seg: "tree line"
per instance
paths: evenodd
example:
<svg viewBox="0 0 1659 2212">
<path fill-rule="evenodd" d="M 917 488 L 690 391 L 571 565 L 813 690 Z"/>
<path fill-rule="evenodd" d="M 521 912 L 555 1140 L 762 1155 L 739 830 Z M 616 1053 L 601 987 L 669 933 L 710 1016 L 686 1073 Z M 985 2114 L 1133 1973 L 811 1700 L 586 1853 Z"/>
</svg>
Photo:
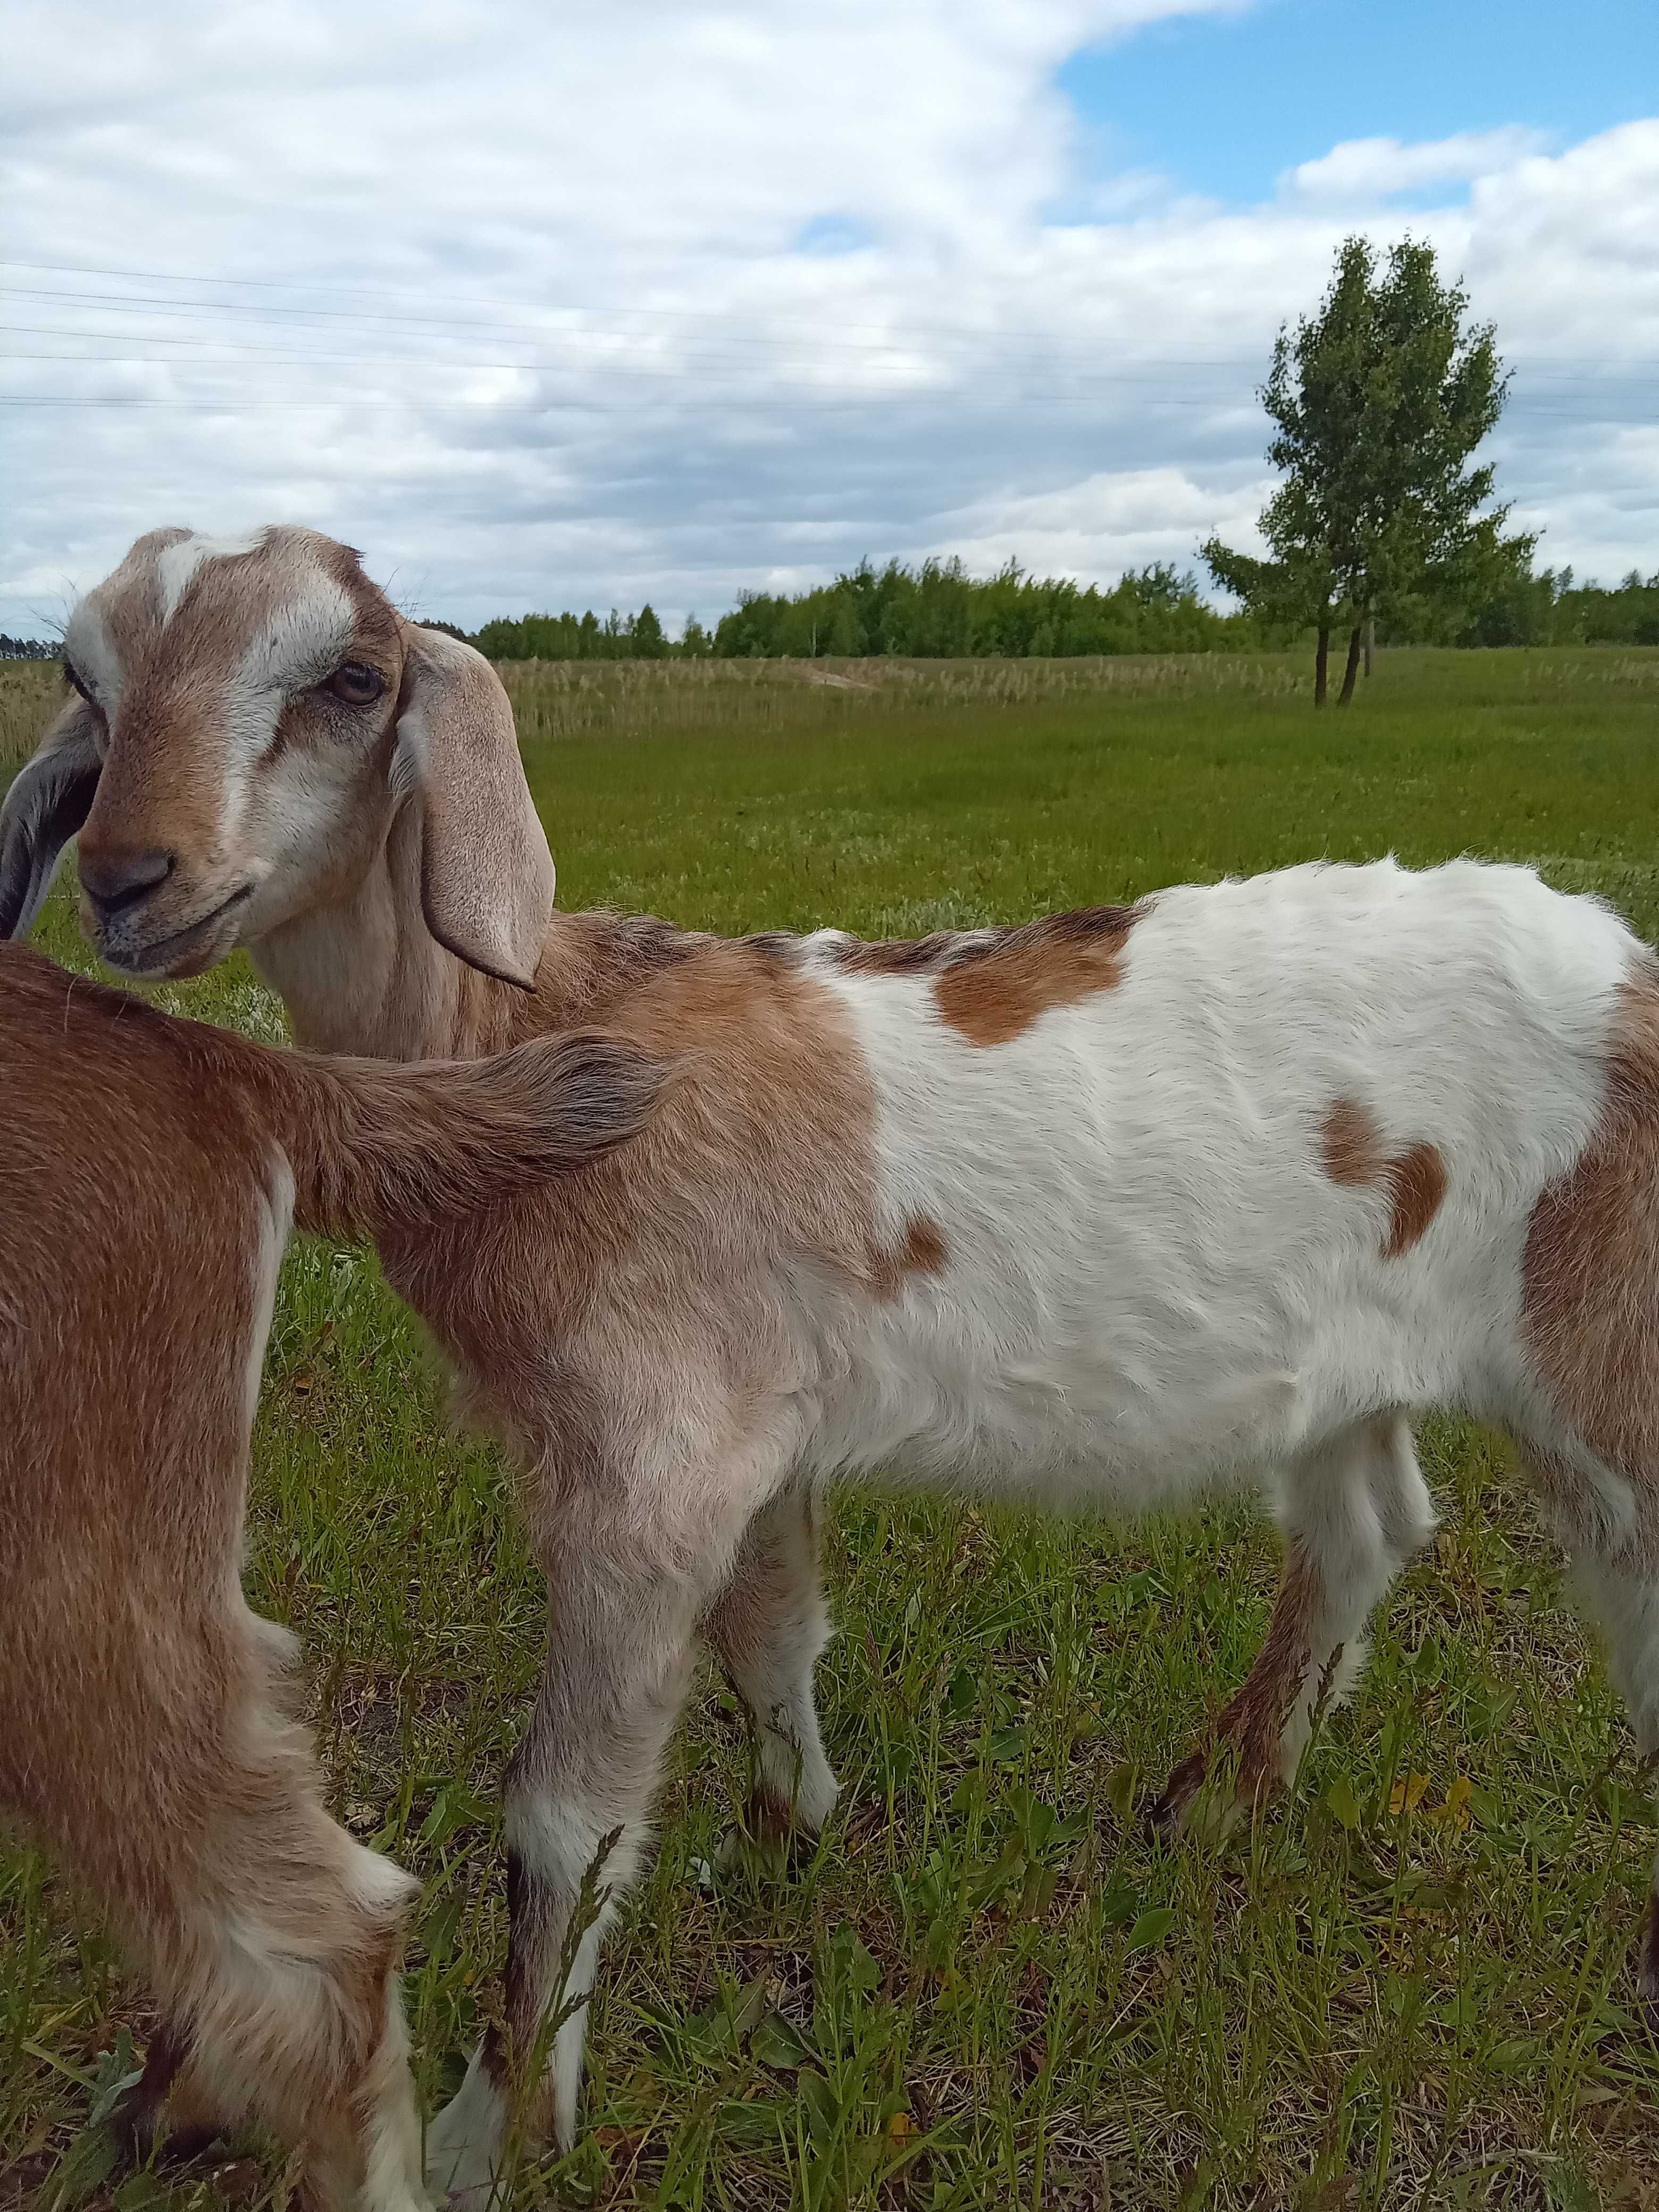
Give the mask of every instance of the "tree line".
<svg viewBox="0 0 1659 2212">
<path fill-rule="evenodd" d="M 867 561 L 823 586 L 793 595 L 746 593 L 709 633 L 693 617 L 680 641 L 670 641 L 648 605 L 637 616 L 543 615 L 486 623 L 472 641 L 494 659 L 596 659 L 618 658 L 1013 657 L 1220 650 L 1256 641 L 1260 626 L 1252 617 L 1220 614 L 1201 597 L 1196 578 L 1160 563 L 1127 574 L 1108 591 L 1064 578 L 1036 578 L 1012 561 L 991 578 L 974 579 L 958 559 L 875 566 Z"/>
<path fill-rule="evenodd" d="M 745 594 L 711 633 L 692 618 L 682 640 L 669 640 L 648 604 L 636 615 L 538 615 L 488 622 L 471 640 L 494 660 L 741 658 L 1012 657 L 1279 649 L 1308 637 L 1316 625 L 1262 611 L 1221 613 L 1201 595 L 1196 576 L 1163 564 L 1128 573 L 1109 590 L 1028 574 L 1015 562 L 988 579 L 970 577 L 959 561 L 927 561 L 913 568 L 892 561 L 878 570 L 867 562 L 823 586 L 793 595 Z M 1575 583 L 1571 568 L 1534 574 L 1528 565 L 1474 581 L 1461 595 L 1399 594 L 1376 617 L 1378 642 L 1471 647 L 1574 644 L 1659 645 L 1659 572 L 1645 580 L 1634 571 L 1616 586 Z"/>
</svg>

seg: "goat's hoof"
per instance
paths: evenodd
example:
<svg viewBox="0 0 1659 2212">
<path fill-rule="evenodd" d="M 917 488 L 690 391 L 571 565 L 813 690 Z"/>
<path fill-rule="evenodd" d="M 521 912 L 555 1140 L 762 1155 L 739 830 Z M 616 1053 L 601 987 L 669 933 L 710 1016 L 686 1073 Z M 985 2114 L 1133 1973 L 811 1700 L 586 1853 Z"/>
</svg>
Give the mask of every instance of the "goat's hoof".
<svg viewBox="0 0 1659 2212">
<path fill-rule="evenodd" d="M 1650 1897 L 1644 1917 L 1638 1981 L 1638 1996 L 1650 2031 L 1659 2038 L 1659 1897 Z"/>
<path fill-rule="evenodd" d="M 782 1876 L 798 1873 L 811 1860 L 817 1847 L 817 1836 L 799 1828 L 780 1832 L 767 1828 L 757 1830 L 735 1822 L 724 1830 L 714 1855 L 714 1871 L 723 1874 L 750 1865 L 769 1875 Z"/>
<path fill-rule="evenodd" d="M 819 1832 L 801 1817 L 797 1808 L 763 1789 L 750 1794 L 741 1821 L 733 1823 L 724 1831 L 715 1853 L 714 1867 L 726 1871 L 750 1858 L 765 1869 L 795 1874 L 811 1859 L 818 1846 Z"/>
<path fill-rule="evenodd" d="M 1152 1832 L 1167 1841 L 1180 1836 L 1194 1803 L 1206 1778 L 1209 1767 L 1207 1755 L 1196 1751 L 1180 1762 L 1171 1772 L 1162 1792 L 1147 1808 L 1146 1820 Z"/>
<path fill-rule="evenodd" d="M 428 2190 L 437 2202 L 461 2208 L 463 2212 L 485 2212 L 494 2196 L 507 2109 L 480 2056 L 475 2054 L 461 2087 L 426 2130 L 424 2179 Z"/>
</svg>

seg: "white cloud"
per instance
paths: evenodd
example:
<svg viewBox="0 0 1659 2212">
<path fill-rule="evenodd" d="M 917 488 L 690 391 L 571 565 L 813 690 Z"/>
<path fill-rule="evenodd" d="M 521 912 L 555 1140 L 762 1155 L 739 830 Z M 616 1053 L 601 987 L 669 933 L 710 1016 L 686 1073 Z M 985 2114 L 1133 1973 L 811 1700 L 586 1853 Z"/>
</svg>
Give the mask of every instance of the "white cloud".
<svg viewBox="0 0 1659 2212">
<path fill-rule="evenodd" d="M 1281 191 L 1305 201 L 1375 202 L 1451 183 L 1464 183 L 1512 170 L 1524 157 L 1543 149 L 1544 134 L 1516 126 L 1486 131 L 1461 133 L 1435 141 L 1408 143 L 1384 137 L 1345 142 L 1324 156 L 1297 166 L 1281 179 Z"/>
<path fill-rule="evenodd" d="M 53 5 L 13 15 L 0 118 L 9 254 L 54 269 L 0 268 L 0 397 L 151 403 L 3 407 L 9 496 L 0 525 L 0 629 L 33 627 L 156 523 L 305 520 L 349 538 L 421 610 L 469 621 L 533 605 L 638 604 L 716 615 L 744 585 L 813 578 L 862 556 L 947 550 L 1105 578 L 1149 557 L 1186 561 L 1211 527 L 1243 536 L 1261 498 L 1265 427 L 1253 404 L 1275 326 L 1316 301 L 1344 231 L 1398 234 L 1398 195 L 1441 191 L 1453 204 L 1411 215 L 1495 321 L 1517 380 L 1498 453 L 1504 486 L 1547 531 L 1545 556 L 1604 573 L 1654 566 L 1659 457 L 1644 434 L 1659 356 L 1659 122 L 1632 125 L 1552 155 L 1520 131 L 1338 147 L 1255 210 L 1174 198 L 1144 178 L 1085 180 L 1081 132 L 1054 78 L 1069 53 L 1208 0 L 731 0 L 720 10 L 660 0 L 422 4 Z M 64 266 L 234 275 L 243 287 L 56 273 Z"/>
<path fill-rule="evenodd" d="M 957 516 L 941 516 L 942 540 L 934 550 L 960 557 L 974 573 L 991 572 L 1014 558 L 1036 574 L 1081 574 L 1097 580 L 1160 561 L 1184 569 L 1194 566 L 1194 546 L 1215 532 L 1235 543 L 1254 543 L 1255 524 L 1273 480 L 1259 474 L 1234 483 L 1200 483 L 1181 468 L 1164 467 L 1094 475 L 1082 482 L 1047 494 L 992 495 Z"/>
</svg>

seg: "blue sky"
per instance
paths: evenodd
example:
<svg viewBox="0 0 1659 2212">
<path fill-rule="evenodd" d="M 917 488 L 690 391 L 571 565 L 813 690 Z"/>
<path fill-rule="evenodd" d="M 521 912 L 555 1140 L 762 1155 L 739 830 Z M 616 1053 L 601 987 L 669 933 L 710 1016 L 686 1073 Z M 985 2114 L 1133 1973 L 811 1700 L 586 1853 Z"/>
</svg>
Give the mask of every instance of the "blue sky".
<svg viewBox="0 0 1659 2212">
<path fill-rule="evenodd" d="M 1659 0 L 1260 0 L 1235 12 L 1166 19 L 1074 55 L 1058 71 L 1058 82 L 1091 132 L 1091 167 L 1111 175 L 1127 167 L 1155 169 L 1178 187 L 1241 205 L 1269 198 L 1281 173 L 1347 140 L 1385 136 L 1413 142 L 1516 125 L 1533 127 L 1562 145 L 1659 108 Z"/>
</svg>

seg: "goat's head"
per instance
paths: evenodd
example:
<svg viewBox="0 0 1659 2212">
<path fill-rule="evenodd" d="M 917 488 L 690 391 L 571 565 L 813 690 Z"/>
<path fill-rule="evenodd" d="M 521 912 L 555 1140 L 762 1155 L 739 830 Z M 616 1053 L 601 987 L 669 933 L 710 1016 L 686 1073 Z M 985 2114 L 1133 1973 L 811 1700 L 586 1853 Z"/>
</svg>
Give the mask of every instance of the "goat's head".
<svg viewBox="0 0 1659 2212">
<path fill-rule="evenodd" d="M 65 676 L 74 692 L 0 809 L 0 936 L 23 933 L 34 920 L 63 844 L 78 830 L 83 927 L 106 962 L 131 975 L 190 975 L 289 922 L 349 899 L 376 860 L 400 805 L 422 806 L 422 902 L 432 935 L 471 965 L 525 986 L 532 981 L 552 905 L 554 866 L 522 773 L 509 703 L 494 671 L 470 647 L 401 618 L 346 547 L 312 532 L 281 526 L 228 544 L 176 529 L 149 532 L 72 612 L 64 635 Z"/>
</svg>

